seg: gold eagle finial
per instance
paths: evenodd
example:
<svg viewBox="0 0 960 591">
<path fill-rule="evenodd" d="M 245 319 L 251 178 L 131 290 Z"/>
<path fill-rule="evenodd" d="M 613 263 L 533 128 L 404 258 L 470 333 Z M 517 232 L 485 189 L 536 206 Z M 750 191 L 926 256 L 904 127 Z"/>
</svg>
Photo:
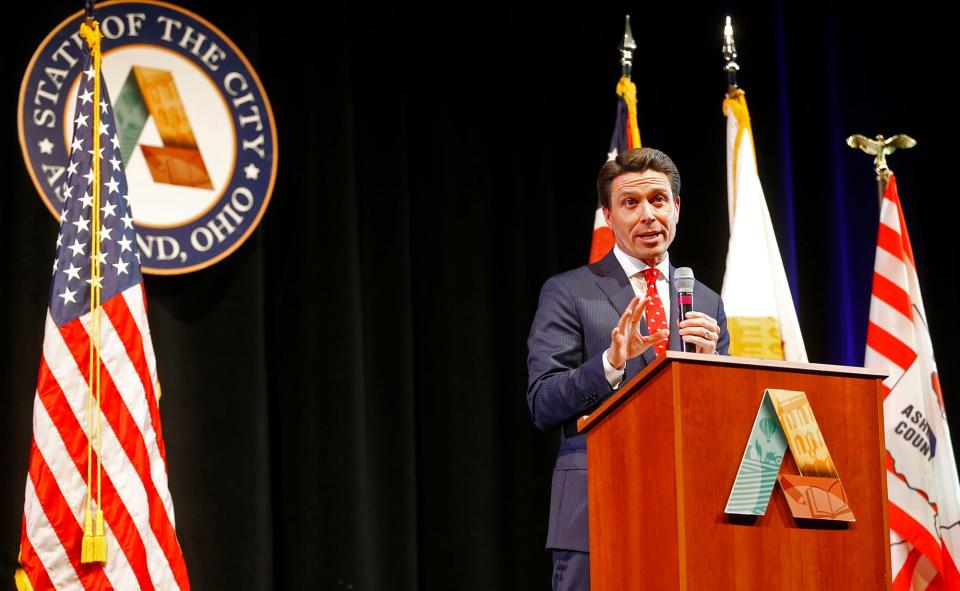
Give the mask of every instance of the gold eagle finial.
<svg viewBox="0 0 960 591">
<path fill-rule="evenodd" d="M 846 139 L 846 144 L 852 148 L 859 149 L 864 152 L 875 157 L 874 162 L 876 171 L 878 175 L 890 173 L 886 161 L 886 156 L 893 153 L 898 149 L 907 149 L 916 146 L 917 141 L 905 134 L 898 134 L 886 139 L 882 134 L 878 134 L 874 140 L 860 134 L 853 134 Z"/>
</svg>

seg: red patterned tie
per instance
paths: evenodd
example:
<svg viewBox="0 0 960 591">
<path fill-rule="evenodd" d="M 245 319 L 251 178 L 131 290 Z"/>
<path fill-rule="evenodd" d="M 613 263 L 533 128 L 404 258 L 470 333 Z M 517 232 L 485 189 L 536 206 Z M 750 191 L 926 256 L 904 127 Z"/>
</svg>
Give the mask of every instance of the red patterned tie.
<svg viewBox="0 0 960 591">
<path fill-rule="evenodd" d="M 645 316 L 649 334 L 653 334 L 662 329 L 666 329 L 667 325 L 666 318 L 662 302 L 657 290 L 656 284 L 659 271 L 657 268 L 651 267 L 644 270 L 643 273 L 647 286 L 646 297 L 650 298 L 651 302 L 647 306 L 645 312 Z M 655 351 L 657 356 L 663 355 L 667 348 L 668 341 L 664 340 L 655 344 Z"/>
</svg>

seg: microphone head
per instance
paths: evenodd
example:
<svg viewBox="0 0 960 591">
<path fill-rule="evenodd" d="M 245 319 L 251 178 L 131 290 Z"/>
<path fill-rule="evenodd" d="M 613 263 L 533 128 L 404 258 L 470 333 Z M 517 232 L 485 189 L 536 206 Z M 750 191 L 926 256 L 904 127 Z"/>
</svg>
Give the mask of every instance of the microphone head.
<svg viewBox="0 0 960 591">
<path fill-rule="evenodd" d="M 680 267 L 675 270 L 674 279 L 675 287 L 678 293 L 692 293 L 694 285 L 694 277 L 692 269 L 688 267 Z"/>
</svg>

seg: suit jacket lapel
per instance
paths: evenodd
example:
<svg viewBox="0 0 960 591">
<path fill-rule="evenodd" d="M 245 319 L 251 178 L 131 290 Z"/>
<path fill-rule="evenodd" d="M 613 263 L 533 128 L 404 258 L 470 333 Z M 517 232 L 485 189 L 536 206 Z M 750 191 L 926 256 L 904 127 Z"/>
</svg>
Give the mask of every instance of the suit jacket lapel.
<svg viewBox="0 0 960 591">
<path fill-rule="evenodd" d="M 630 302 L 635 296 L 632 286 L 612 250 L 605 257 L 592 266 L 593 271 L 597 274 L 596 283 L 608 298 L 616 311 L 618 318 L 623 314 Z"/>
</svg>

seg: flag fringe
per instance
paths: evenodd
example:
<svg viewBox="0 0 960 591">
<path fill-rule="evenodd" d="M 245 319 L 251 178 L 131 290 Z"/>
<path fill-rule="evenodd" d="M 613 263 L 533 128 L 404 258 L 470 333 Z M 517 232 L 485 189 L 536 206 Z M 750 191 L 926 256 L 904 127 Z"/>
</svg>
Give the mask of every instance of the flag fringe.
<svg viewBox="0 0 960 591">
<path fill-rule="evenodd" d="M 628 149 L 638 148 L 642 147 L 639 131 L 638 123 L 637 102 L 637 95 L 636 86 L 628 76 L 623 76 L 618 82 L 616 90 L 617 94 L 623 98 L 628 108 L 628 117 L 626 133 L 627 145 Z"/>
<path fill-rule="evenodd" d="M 14 576 L 14 580 L 17 591 L 34 591 L 31 583 L 23 568 L 17 568 Z"/>
<path fill-rule="evenodd" d="M 734 199 L 732 209 L 736 211 L 737 182 L 739 175 L 739 157 L 742 140 L 745 133 L 750 133 L 755 168 L 757 168 L 755 148 L 752 144 L 752 129 L 744 91 L 738 88 L 728 95 L 722 103 L 722 111 L 725 116 L 732 112 L 738 122 L 738 128 L 733 151 L 732 178 Z"/>
</svg>

